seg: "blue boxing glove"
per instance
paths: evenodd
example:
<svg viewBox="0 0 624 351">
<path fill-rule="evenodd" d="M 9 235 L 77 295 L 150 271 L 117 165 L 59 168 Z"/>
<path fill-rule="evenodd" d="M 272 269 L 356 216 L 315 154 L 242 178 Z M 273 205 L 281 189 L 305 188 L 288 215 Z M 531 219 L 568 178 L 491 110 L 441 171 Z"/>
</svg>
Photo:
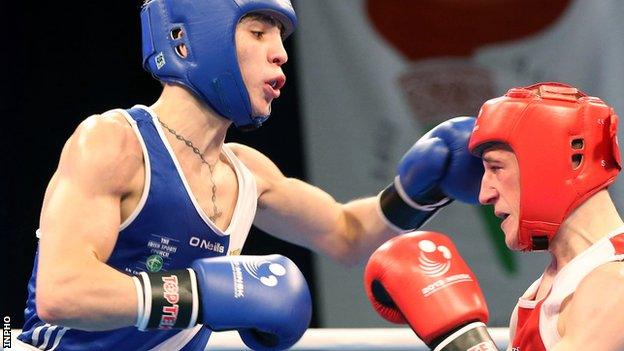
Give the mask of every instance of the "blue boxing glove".
<svg viewBox="0 0 624 351">
<path fill-rule="evenodd" d="M 189 328 L 200 322 L 214 331 L 237 330 L 246 345 L 255 350 L 282 350 L 290 347 L 298 341 L 307 329 L 311 318 L 311 296 L 305 279 L 300 271 L 292 261 L 282 255 L 269 255 L 267 256 L 225 256 L 195 260 L 189 269 L 175 271 L 151 273 L 142 272 L 135 278 L 138 296 L 144 296 L 146 301 L 139 301 L 137 327 L 142 330 L 153 329 Z"/>
<path fill-rule="evenodd" d="M 411 230 L 419 228 L 423 224 L 440 209 L 455 199 L 472 204 L 478 203 L 478 197 L 481 180 L 483 173 L 483 168 L 481 160 L 470 153 L 468 149 L 468 143 L 475 121 L 473 117 L 456 117 L 440 124 L 420 138 L 402 158 L 398 167 L 398 174 L 393 183 L 381 192 L 379 197 L 382 214 L 390 224 L 401 230 Z"/>
<path fill-rule="evenodd" d="M 191 265 L 197 274 L 198 282 L 203 309 L 203 323 L 214 330 L 238 330 L 242 339 L 247 346 L 254 350 L 285 349 L 296 343 L 308 327 L 311 317 L 311 297 L 305 278 L 294 263 L 286 257 L 278 255 L 268 256 L 228 256 L 197 260 Z"/>
</svg>

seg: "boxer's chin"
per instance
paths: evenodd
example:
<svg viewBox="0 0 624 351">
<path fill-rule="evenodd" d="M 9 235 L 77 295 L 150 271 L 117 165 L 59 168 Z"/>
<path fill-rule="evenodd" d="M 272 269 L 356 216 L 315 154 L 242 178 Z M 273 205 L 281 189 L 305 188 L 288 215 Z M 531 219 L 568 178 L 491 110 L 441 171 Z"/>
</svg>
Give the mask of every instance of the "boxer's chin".
<svg viewBox="0 0 624 351">
<path fill-rule="evenodd" d="M 261 102 L 253 104 L 252 109 L 252 114 L 254 118 L 259 117 L 265 117 L 270 115 L 272 107 L 272 101 L 268 101 L 268 102 L 263 100 Z"/>
<path fill-rule="evenodd" d="M 502 221 L 500 226 L 503 233 L 504 233 L 506 246 L 512 250 L 520 250 L 518 242 L 518 221 L 516 221 L 514 216 L 510 215 Z"/>
<path fill-rule="evenodd" d="M 507 247 L 512 250 L 517 251 L 521 250 L 522 249 L 519 244 L 518 241 L 518 231 L 519 230 L 516 229 L 512 230 L 504 231 L 505 235 L 505 242 Z"/>
</svg>

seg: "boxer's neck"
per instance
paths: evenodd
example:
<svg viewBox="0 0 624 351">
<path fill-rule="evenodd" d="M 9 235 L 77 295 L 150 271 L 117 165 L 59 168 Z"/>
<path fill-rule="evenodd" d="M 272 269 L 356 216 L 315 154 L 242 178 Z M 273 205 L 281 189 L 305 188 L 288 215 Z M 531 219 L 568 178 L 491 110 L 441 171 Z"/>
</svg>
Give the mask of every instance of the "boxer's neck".
<svg viewBox="0 0 624 351">
<path fill-rule="evenodd" d="M 551 242 L 549 250 L 553 257 L 553 269 L 557 272 L 570 261 L 579 254 L 591 246 L 596 242 L 608 234 L 624 224 L 613 203 L 606 189 L 603 189 L 588 199 L 571 213 L 563 222 L 557 234 Z"/>
<path fill-rule="evenodd" d="M 224 141 L 227 130 L 231 123 L 230 121 L 218 115 L 208 106 L 199 100 L 187 90 L 180 86 L 172 84 L 166 84 L 160 97 L 151 107 L 161 121 L 186 139 L 191 141 L 207 159 L 216 159 L 219 154 Z"/>
</svg>

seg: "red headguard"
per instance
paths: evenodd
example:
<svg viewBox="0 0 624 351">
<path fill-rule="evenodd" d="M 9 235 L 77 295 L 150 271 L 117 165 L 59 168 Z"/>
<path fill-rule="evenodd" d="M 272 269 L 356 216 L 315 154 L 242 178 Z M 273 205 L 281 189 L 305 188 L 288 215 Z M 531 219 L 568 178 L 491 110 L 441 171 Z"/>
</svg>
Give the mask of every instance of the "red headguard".
<svg viewBox="0 0 624 351">
<path fill-rule="evenodd" d="M 539 83 L 528 87 L 510 89 L 505 96 L 487 101 L 482 107 L 469 142 L 469 150 L 479 157 L 486 148 L 494 143 L 505 143 L 514 151 L 519 165 L 521 193 L 520 197 L 519 244 L 524 250 L 545 250 L 565 218 L 585 200 L 614 181 L 621 168 L 620 156 L 616 134 L 618 118 L 613 109 L 598 98 L 589 96 L 575 88 L 561 83 Z"/>
</svg>

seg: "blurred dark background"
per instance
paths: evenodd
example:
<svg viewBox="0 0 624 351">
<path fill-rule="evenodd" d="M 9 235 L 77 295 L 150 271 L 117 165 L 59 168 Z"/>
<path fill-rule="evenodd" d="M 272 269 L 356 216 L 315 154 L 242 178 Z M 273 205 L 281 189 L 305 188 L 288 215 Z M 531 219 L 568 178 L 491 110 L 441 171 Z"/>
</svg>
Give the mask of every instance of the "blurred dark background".
<svg viewBox="0 0 624 351">
<path fill-rule="evenodd" d="M 141 53 L 139 13 L 141 1 L 73 2 L 0 2 L 0 18 L 4 39 L 0 54 L 0 63 L 4 70 L 0 102 L 1 113 L 0 138 L 1 147 L 0 220 L 3 278 L 0 310 L 3 316 L 10 315 L 13 328 L 21 328 L 28 280 L 37 243 L 35 231 L 38 227 L 39 212 L 46 186 L 56 167 L 63 144 L 83 118 L 115 108 L 128 108 L 137 103 L 151 105 L 160 94 L 160 84 L 141 68 Z M 272 117 L 260 130 L 246 133 L 231 129 L 228 140 L 240 142 L 258 149 L 272 159 L 286 175 L 305 179 L 301 126 L 297 94 L 297 78 L 294 74 L 296 58 L 293 39 L 289 38 L 285 43 L 290 62 L 283 68 L 289 80 L 278 102 L 274 103 Z M 302 269 L 315 295 L 311 252 L 273 238 L 254 228 L 245 246 L 244 254 L 280 253 L 288 256 Z M 319 315 L 315 309 L 311 327 L 318 326 Z M 80 296 L 67 296 L 68 303 Z"/>
</svg>

